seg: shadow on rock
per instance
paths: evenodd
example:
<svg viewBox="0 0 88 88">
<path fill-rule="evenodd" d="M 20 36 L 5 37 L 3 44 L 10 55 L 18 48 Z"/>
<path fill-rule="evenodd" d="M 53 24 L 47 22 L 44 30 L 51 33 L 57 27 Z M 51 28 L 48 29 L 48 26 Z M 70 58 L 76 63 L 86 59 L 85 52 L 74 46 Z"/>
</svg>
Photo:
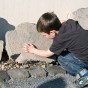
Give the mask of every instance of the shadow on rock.
<svg viewBox="0 0 88 88">
<path fill-rule="evenodd" d="M 66 88 L 66 83 L 64 79 L 65 78 L 60 77 L 55 79 L 54 79 L 46 82 L 37 87 L 38 88 Z"/>
<path fill-rule="evenodd" d="M 10 24 L 9 24 L 7 20 L 3 18 L 0 18 L 0 40 L 3 40 L 4 42 L 4 48 L 5 46 L 5 35 L 7 31 L 10 31 L 15 29 L 15 26 L 14 26 Z"/>
<path fill-rule="evenodd" d="M 15 54 L 10 57 L 14 60 L 18 59 L 16 58 L 21 54 Z"/>
</svg>

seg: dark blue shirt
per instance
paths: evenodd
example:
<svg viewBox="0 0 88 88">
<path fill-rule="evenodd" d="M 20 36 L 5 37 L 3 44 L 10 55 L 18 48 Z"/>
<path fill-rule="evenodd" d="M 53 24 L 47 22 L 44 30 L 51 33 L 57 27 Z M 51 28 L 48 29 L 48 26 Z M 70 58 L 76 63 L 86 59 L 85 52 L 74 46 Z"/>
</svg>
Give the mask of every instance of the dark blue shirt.
<svg viewBox="0 0 88 88">
<path fill-rule="evenodd" d="M 59 33 L 57 35 L 54 39 L 52 44 L 50 48 L 50 51 L 56 54 L 56 55 L 60 55 L 61 52 L 65 50 L 63 49 L 66 49 L 70 52 L 76 54 L 74 55 L 85 63 L 88 64 L 88 30 L 84 30 L 79 24 L 78 22 L 70 19 L 68 20 L 64 23 L 62 25 L 60 29 L 59 28 Z"/>
</svg>

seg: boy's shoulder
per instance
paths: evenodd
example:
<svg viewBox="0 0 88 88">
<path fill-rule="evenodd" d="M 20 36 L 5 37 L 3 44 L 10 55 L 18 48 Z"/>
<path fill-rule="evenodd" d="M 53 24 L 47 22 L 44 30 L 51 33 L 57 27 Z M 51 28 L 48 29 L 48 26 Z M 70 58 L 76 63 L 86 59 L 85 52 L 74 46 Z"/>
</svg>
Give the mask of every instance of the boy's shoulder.
<svg viewBox="0 0 88 88">
<path fill-rule="evenodd" d="M 72 19 L 68 19 L 67 21 L 62 24 L 71 28 L 76 28 L 77 25 L 80 26 L 78 22 L 79 21 L 76 21 Z"/>
<path fill-rule="evenodd" d="M 71 23 L 78 22 L 72 19 L 69 19 L 65 22 L 67 23 Z"/>
<path fill-rule="evenodd" d="M 78 22 L 79 21 L 76 21 L 72 19 L 68 19 L 68 20 L 62 23 L 62 27 L 60 28 L 61 32 L 62 33 L 66 33 L 71 32 L 76 30 L 81 29 L 83 30 L 80 26 Z M 78 26 L 79 26 L 79 27 L 78 28 Z"/>
<path fill-rule="evenodd" d="M 73 24 L 77 22 L 78 21 L 76 21 L 72 19 L 69 19 L 65 21 L 61 21 L 62 25 L 68 25 L 66 24 L 70 25 L 68 24 Z"/>
</svg>

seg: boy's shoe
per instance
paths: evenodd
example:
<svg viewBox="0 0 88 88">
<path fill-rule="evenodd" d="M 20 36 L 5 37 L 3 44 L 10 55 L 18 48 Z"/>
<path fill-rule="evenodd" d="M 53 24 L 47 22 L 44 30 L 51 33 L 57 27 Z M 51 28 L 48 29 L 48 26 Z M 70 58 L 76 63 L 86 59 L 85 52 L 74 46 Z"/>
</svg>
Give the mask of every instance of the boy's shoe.
<svg viewBox="0 0 88 88">
<path fill-rule="evenodd" d="M 77 88 L 83 88 L 88 85 L 88 76 L 83 76 L 85 77 L 82 77 L 75 81 L 76 85 L 77 85 Z"/>
</svg>

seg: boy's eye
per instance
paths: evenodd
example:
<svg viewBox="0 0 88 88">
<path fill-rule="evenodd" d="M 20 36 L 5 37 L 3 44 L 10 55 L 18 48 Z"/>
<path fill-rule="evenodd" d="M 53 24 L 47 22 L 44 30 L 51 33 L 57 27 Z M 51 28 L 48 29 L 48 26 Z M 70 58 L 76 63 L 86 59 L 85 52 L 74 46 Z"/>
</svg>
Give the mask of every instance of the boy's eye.
<svg viewBox="0 0 88 88">
<path fill-rule="evenodd" d="M 45 36 L 47 35 L 42 35 Z"/>
<path fill-rule="evenodd" d="M 42 36 L 46 36 L 48 35 L 44 35 Z"/>
</svg>

